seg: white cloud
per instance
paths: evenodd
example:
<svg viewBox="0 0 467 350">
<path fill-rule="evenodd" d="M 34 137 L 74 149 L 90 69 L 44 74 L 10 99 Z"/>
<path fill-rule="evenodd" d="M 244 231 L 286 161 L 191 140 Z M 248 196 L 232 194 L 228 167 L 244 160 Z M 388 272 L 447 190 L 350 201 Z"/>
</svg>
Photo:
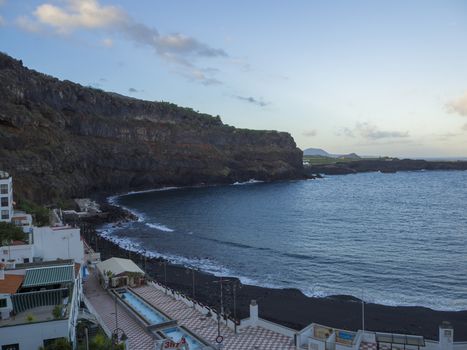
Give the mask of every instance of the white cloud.
<svg viewBox="0 0 467 350">
<path fill-rule="evenodd" d="M 41 31 L 41 27 L 40 24 L 35 21 L 30 19 L 30 18 L 25 16 L 21 16 L 16 19 L 16 25 L 21 29 L 28 32 L 37 33 Z"/>
<path fill-rule="evenodd" d="M 382 130 L 376 126 L 370 123 L 366 122 L 362 123 L 358 122 L 353 129 L 347 127 L 343 128 L 341 134 L 348 137 L 355 137 L 358 135 L 365 139 L 372 140 L 391 139 L 395 139 L 408 138 L 410 134 L 406 131 L 386 130 Z"/>
<path fill-rule="evenodd" d="M 200 68 L 194 63 L 196 58 L 228 57 L 227 53 L 221 49 L 213 48 L 192 37 L 177 33 L 165 35 L 160 34 L 157 29 L 136 21 L 119 7 L 110 5 L 101 5 L 98 0 L 63 0 L 60 6 L 48 3 L 43 3 L 36 8 L 31 17 L 21 17 L 17 19 L 18 26 L 26 31 L 38 32 L 44 29 L 51 29 L 57 33 L 67 35 L 79 30 L 99 30 L 108 33 L 118 34 L 139 45 L 150 47 L 165 61 L 177 67 L 178 73 L 193 81 L 197 81 L 205 85 L 212 85 L 221 83 L 213 76 L 215 72 Z M 113 41 L 105 38 L 100 44 L 109 47 L 113 45 Z"/>
<path fill-rule="evenodd" d="M 463 131 L 467 131 L 467 123 L 463 125 L 462 128 Z"/>
<path fill-rule="evenodd" d="M 452 113 L 456 113 L 462 116 L 467 116 L 467 91 L 464 95 L 458 98 L 448 102 L 446 105 L 448 112 Z"/>
<path fill-rule="evenodd" d="M 235 98 L 241 101 L 242 101 L 259 106 L 260 107 L 265 107 L 269 105 L 270 103 L 271 102 L 267 102 L 261 99 L 256 98 L 249 96 L 248 97 L 244 96 L 240 96 L 236 95 Z"/>
<path fill-rule="evenodd" d="M 105 39 L 101 40 L 101 45 L 105 47 L 109 48 L 113 47 L 114 43 L 112 39 L 108 38 L 103 38 Z"/>
<path fill-rule="evenodd" d="M 311 129 L 313 130 L 308 130 L 303 132 L 302 135 L 306 137 L 315 137 L 317 134 L 317 130 L 315 129 Z"/>
<path fill-rule="evenodd" d="M 126 15 L 118 8 L 114 6 L 100 6 L 97 0 L 68 0 L 64 8 L 46 3 L 38 6 L 34 12 L 35 16 L 39 22 L 54 27 L 59 33 L 68 33 L 79 28 L 86 28 L 91 29 L 108 27 L 117 23 L 120 23 L 126 20 Z"/>
</svg>

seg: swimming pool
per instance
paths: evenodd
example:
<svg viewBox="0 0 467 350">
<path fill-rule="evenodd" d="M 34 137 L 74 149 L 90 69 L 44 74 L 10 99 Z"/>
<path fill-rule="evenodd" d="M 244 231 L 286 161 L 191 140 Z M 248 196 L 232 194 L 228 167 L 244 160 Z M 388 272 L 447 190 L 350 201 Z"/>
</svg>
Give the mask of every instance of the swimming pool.
<svg viewBox="0 0 467 350">
<path fill-rule="evenodd" d="M 172 327 L 174 328 L 170 328 L 161 330 L 161 334 L 162 333 L 167 337 L 172 339 L 173 341 L 178 343 L 181 339 L 183 337 L 184 337 L 188 344 L 190 350 L 201 350 L 206 348 L 206 345 L 181 328 L 179 327 Z"/>
<path fill-rule="evenodd" d="M 122 299 L 127 303 L 141 316 L 150 324 L 157 324 L 164 323 L 170 321 L 170 319 L 158 311 L 153 307 L 148 304 L 143 300 L 139 297 L 130 291 L 126 290 L 119 293 Z"/>
</svg>

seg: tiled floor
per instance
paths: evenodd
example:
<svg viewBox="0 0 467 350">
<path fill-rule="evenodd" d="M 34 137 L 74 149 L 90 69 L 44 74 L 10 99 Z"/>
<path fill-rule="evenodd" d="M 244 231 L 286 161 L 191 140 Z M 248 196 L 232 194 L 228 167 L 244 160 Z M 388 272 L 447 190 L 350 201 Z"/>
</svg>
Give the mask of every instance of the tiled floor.
<svg viewBox="0 0 467 350">
<path fill-rule="evenodd" d="M 107 327 L 112 331 L 116 328 L 115 311 L 115 303 L 111 296 L 101 288 L 93 274 L 91 273 L 84 285 L 85 294 L 88 299 Z M 127 313 L 121 306 L 117 305 L 117 309 L 118 327 L 122 329 L 128 337 L 128 344 L 131 350 L 154 350 L 155 348 L 154 343 L 151 336 L 134 320 Z"/>
<path fill-rule="evenodd" d="M 375 343 L 363 342 L 363 340 L 360 344 L 360 350 L 376 350 L 377 348 L 377 344 Z"/>
<path fill-rule="evenodd" d="M 217 323 L 211 319 L 207 319 L 199 312 L 190 307 L 181 301 L 177 301 L 163 292 L 150 285 L 134 289 L 134 291 L 140 295 L 157 308 L 161 310 L 171 317 L 178 320 L 179 324 L 184 326 L 201 337 L 214 344 L 218 334 Z M 222 349 L 229 350 L 247 350 L 251 349 L 260 350 L 290 350 L 295 349 L 292 339 L 283 335 L 267 330 L 261 327 L 248 327 L 236 334 L 224 325 L 221 325 L 221 334 L 224 338 Z"/>
<path fill-rule="evenodd" d="M 153 286 L 149 285 L 133 289 L 136 293 L 140 295 L 157 308 L 161 310 L 197 335 L 213 344 L 218 334 L 218 325 L 214 320 L 205 318 L 202 314 L 180 301 L 175 300 Z M 260 327 L 247 327 L 236 334 L 225 325 L 221 325 L 221 334 L 224 338 L 222 349 L 227 350 L 294 350 L 293 339 Z M 115 303 L 111 296 L 100 287 L 95 276 L 91 273 L 84 286 L 86 296 L 107 327 L 111 330 L 115 329 Z M 136 322 L 123 308 L 117 305 L 118 327 L 122 329 L 128 337 L 129 346 L 133 350 L 154 350 L 154 344 L 152 338 L 141 325 Z"/>
</svg>

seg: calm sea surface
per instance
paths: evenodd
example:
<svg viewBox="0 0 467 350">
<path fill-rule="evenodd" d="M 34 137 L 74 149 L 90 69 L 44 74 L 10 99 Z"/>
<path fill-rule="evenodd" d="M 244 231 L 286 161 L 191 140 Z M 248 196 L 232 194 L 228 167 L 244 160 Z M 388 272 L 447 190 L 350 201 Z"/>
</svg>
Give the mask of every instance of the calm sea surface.
<svg viewBox="0 0 467 350">
<path fill-rule="evenodd" d="M 163 255 L 176 262 L 197 267 L 206 271 L 237 276 L 247 283 L 275 287 L 296 287 L 308 295 L 320 296 L 342 294 L 364 297 L 365 301 L 393 305 L 419 305 L 441 310 L 456 310 L 467 309 L 467 172 L 402 172 L 394 174 L 373 173 L 341 176 L 331 176 L 318 180 L 176 189 L 130 194 L 110 199 L 140 215 L 140 220 L 120 228 L 104 227 L 102 233 L 123 245 L 138 250 L 145 249 L 149 254 Z"/>
</svg>

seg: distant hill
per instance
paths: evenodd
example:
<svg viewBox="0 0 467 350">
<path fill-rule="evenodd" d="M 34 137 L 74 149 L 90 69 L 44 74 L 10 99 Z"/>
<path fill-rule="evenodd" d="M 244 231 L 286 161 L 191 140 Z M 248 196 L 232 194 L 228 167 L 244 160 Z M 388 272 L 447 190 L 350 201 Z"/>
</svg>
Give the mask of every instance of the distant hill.
<svg viewBox="0 0 467 350">
<path fill-rule="evenodd" d="M 327 157 L 331 157 L 333 156 L 324 150 L 319 148 L 308 148 L 303 151 L 303 155 L 306 156 L 320 156 Z"/>
<path fill-rule="evenodd" d="M 303 155 L 306 156 L 316 156 L 332 158 L 345 158 L 356 159 L 360 159 L 362 158 L 355 153 L 343 154 L 332 154 L 322 149 L 318 148 L 308 148 L 303 151 Z"/>
</svg>

